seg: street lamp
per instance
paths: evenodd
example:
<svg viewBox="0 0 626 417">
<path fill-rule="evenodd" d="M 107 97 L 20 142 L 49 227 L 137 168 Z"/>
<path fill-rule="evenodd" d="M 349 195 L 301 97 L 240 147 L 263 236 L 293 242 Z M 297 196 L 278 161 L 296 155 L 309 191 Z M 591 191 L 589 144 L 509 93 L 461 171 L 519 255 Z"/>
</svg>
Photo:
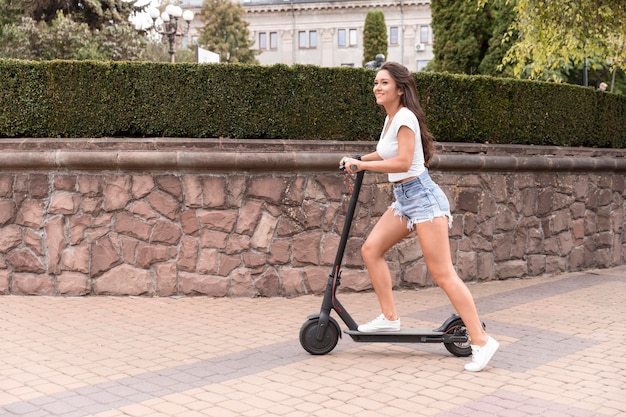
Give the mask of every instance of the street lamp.
<svg viewBox="0 0 626 417">
<path fill-rule="evenodd" d="M 194 17 L 194 13 L 192 11 L 188 10 L 183 11 L 181 7 L 169 4 L 162 13 L 156 8 L 152 8 L 149 10 L 149 14 L 153 21 L 153 28 L 161 35 L 167 36 L 169 43 L 170 62 L 175 63 L 175 52 L 174 47 L 176 36 L 184 36 L 189 32 L 190 24 Z M 179 32 L 178 22 L 181 17 L 188 24 Z M 157 19 L 160 17 L 162 21 L 161 26 L 157 25 Z"/>
</svg>

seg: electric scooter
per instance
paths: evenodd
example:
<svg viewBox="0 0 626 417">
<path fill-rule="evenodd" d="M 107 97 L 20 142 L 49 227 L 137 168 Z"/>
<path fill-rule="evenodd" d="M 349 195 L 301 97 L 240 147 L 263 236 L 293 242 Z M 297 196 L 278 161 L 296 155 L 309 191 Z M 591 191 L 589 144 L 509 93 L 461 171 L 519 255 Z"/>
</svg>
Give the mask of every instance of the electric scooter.
<svg viewBox="0 0 626 417">
<path fill-rule="evenodd" d="M 302 347 L 312 355 L 323 355 L 332 351 L 336 346 L 341 335 L 341 329 L 338 323 L 330 314 L 333 309 L 348 327 L 345 331 L 355 342 L 420 343 L 442 343 L 449 352 L 458 357 L 466 357 L 471 355 L 471 348 L 468 333 L 462 320 L 457 314 L 453 314 L 443 322 L 441 326 L 435 329 L 419 328 L 409 328 L 394 332 L 359 332 L 357 323 L 353 319 L 337 298 L 336 293 L 341 281 L 341 265 L 365 171 L 361 171 L 357 173 L 336 256 L 323 297 L 320 313 L 310 315 L 301 327 L 299 337 Z"/>
</svg>

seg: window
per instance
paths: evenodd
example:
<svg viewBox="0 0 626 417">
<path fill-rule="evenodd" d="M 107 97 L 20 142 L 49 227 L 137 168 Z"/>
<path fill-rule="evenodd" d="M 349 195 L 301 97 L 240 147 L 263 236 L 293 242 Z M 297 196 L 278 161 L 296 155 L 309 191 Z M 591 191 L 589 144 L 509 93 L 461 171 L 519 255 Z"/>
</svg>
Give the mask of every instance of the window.
<svg viewBox="0 0 626 417">
<path fill-rule="evenodd" d="M 430 43 L 429 40 L 430 36 L 430 27 L 428 26 L 421 26 L 420 29 L 420 42 L 426 44 Z"/>
<path fill-rule="evenodd" d="M 267 49 L 267 34 L 264 32 L 260 32 L 259 35 L 259 48 L 260 50 Z"/>
<path fill-rule="evenodd" d="M 398 36 L 399 30 L 398 32 L 398 27 L 390 27 L 389 42 L 390 45 L 398 45 L 399 41 Z"/>
<path fill-rule="evenodd" d="M 350 29 L 349 32 L 349 45 L 352 46 L 356 46 L 357 44 L 357 30 L 355 29 Z"/>
<path fill-rule="evenodd" d="M 429 61 L 425 60 L 419 60 L 416 62 L 417 70 L 417 71 L 421 71 L 425 68 Z"/>
<path fill-rule="evenodd" d="M 298 36 L 298 42 L 299 48 L 306 48 L 307 46 L 306 42 L 307 40 L 306 35 L 306 31 L 299 31 Z"/>
<path fill-rule="evenodd" d="M 357 29 L 338 29 L 338 46 L 342 47 L 351 46 L 357 46 Z"/>
<path fill-rule="evenodd" d="M 298 44 L 299 48 L 303 49 L 310 48 L 317 48 L 317 31 L 314 30 L 310 31 L 298 31 Z"/>
<path fill-rule="evenodd" d="M 309 34 L 309 48 L 316 48 L 317 46 L 317 32 L 315 31 L 310 31 Z"/>
<path fill-rule="evenodd" d="M 270 43 L 269 45 L 270 49 L 277 49 L 278 39 L 278 33 L 276 32 L 270 32 Z"/>
<path fill-rule="evenodd" d="M 347 46 L 346 37 L 346 30 L 344 29 L 339 29 L 338 32 L 338 46 L 343 47 Z"/>
</svg>

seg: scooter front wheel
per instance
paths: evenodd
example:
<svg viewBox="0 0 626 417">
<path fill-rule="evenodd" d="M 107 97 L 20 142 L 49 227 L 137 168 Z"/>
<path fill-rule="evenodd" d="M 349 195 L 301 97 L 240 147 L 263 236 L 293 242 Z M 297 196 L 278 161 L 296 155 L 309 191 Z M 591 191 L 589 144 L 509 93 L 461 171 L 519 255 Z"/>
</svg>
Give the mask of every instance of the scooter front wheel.
<svg viewBox="0 0 626 417">
<path fill-rule="evenodd" d="M 467 336 L 467 342 L 462 342 L 444 343 L 445 348 L 454 355 L 458 357 L 466 357 L 472 355 L 471 346 L 471 341 L 469 337 L 469 334 L 463 322 L 459 317 L 451 322 L 450 322 L 445 331 L 446 333 L 453 334 L 457 336 Z"/>
<path fill-rule="evenodd" d="M 318 317 L 306 321 L 301 328 L 299 337 L 302 347 L 311 354 L 316 355 L 323 355 L 332 351 L 338 343 L 339 338 L 339 334 L 336 326 L 329 322 L 321 340 L 317 340 L 317 336 L 319 321 Z"/>
</svg>

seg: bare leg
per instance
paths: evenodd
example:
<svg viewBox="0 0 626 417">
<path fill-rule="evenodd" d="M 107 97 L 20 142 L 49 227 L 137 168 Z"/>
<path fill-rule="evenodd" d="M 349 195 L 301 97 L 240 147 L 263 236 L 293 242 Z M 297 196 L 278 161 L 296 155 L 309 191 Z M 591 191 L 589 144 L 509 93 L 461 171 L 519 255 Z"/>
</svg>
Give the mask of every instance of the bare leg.
<svg viewBox="0 0 626 417">
<path fill-rule="evenodd" d="M 361 252 L 365 263 L 382 311 L 386 318 L 390 320 L 396 320 L 398 317 L 395 306 L 392 289 L 392 284 L 390 271 L 384 257 L 385 253 L 393 246 L 412 232 L 406 228 L 407 219 L 395 216 L 393 209 L 388 209 L 379 220 L 369 235 L 362 247 Z"/>
<path fill-rule="evenodd" d="M 440 288 L 442 288 L 463 321 L 468 331 L 473 345 L 483 346 L 487 341 L 488 337 L 483 328 L 478 315 L 472 295 L 467 287 L 457 274 L 452 263 L 449 243 L 448 226 L 448 219 L 444 217 L 439 217 L 431 221 L 421 222 L 416 225 L 416 229 L 426 264 L 434 280 Z"/>
</svg>

